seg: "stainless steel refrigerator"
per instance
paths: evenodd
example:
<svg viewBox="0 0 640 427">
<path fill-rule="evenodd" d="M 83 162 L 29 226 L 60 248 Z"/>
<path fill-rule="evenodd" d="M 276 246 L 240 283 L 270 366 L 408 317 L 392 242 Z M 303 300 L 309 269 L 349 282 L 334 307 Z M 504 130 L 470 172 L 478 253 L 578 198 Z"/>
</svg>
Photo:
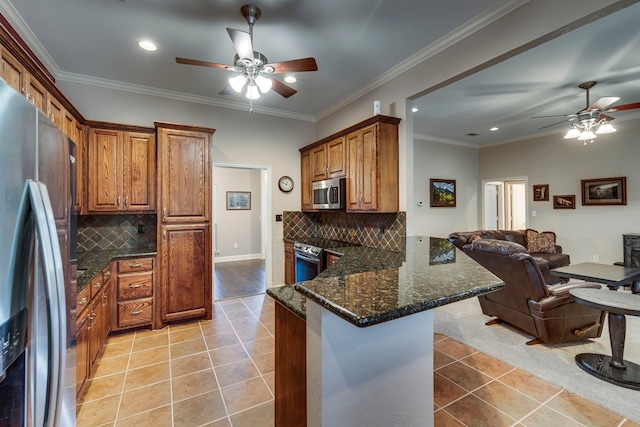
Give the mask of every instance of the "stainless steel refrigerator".
<svg viewBox="0 0 640 427">
<path fill-rule="evenodd" d="M 0 79 L 0 350 L 0 426 L 75 426 L 75 323 L 73 319 L 75 295 L 70 276 L 70 248 L 72 205 L 70 163 L 74 161 L 69 156 L 70 141 L 27 101 Z"/>
</svg>

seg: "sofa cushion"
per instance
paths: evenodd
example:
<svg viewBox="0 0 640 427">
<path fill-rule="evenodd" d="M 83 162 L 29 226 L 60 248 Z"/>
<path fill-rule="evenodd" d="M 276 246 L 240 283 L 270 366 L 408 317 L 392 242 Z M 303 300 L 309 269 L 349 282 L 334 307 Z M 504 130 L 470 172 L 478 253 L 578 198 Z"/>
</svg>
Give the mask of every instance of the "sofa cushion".
<svg viewBox="0 0 640 427">
<path fill-rule="evenodd" d="M 530 253 L 556 253 L 556 246 L 555 244 L 556 236 L 554 232 L 547 231 L 545 232 L 538 232 L 532 229 L 526 229 L 527 249 Z"/>
<path fill-rule="evenodd" d="M 570 258 L 568 254 L 560 253 L 531 253 L 532 257 L 536 258 L 536 261 L 540 260 L 540 261 L 544 260 L 548 264 L 551 269 L 562 267 L 570 264 Z M 539 261 L 538 264 L 542 264 Z"/>
</svg>

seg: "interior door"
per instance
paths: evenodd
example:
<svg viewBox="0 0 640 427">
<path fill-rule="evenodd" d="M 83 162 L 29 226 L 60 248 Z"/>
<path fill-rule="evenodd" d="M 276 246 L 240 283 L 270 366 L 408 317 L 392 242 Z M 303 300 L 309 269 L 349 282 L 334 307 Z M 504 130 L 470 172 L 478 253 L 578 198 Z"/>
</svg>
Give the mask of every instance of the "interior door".
<svg viewBox="0 0 640 427">
<path fill-rule="evenodd" d="M 526 190 L 524 181 L 519 180 L 517 181 L 509 181 L 505 182 L 506 201 L 505 206 L 507 222 L 507 229 L 514 230 L 522 230 L 526 229 Z"/>
<path fill-rule="evenodd" d="M 499 194 L 501 185 L 497 183 L 489 183 L 485 185 L 484 192 L 484 229 L 491 230 L 498 230 L 499 212 L 498 208 L 499 204 Z"/>
</svg>

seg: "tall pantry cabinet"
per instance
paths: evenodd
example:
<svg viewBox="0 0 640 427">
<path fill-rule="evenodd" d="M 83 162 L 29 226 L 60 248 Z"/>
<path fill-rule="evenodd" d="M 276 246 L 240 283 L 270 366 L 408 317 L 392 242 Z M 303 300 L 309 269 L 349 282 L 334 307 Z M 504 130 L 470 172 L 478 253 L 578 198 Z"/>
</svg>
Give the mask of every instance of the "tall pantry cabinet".
<svg viewBox="0 0 640 427">
<path fill-rule="evenodd" d="M 187 126 L 168 123 L 156 122 L 158 146 L 158 259 L 161 264 L 158 296 L 160 295 L 157 325 L 192 318 L 212 318 L 212 277 L 211 200 L 211 146 L 214 129 Z"/>
</svg>

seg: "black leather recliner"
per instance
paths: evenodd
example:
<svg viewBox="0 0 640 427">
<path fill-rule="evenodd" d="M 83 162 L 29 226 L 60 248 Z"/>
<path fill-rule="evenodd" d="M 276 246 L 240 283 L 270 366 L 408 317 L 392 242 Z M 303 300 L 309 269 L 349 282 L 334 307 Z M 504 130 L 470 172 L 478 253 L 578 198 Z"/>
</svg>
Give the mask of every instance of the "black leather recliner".
<svg viewBox="0 0 640 427">
<path fill-rule="evenodd" d="M 504 288 L 478 297 L 483 313 L 497 318 L 536 338 L 526 344 L 547 343 L 558 343 L 600 337 L 603 329 L 605 312 L 577 303 L 569 293 L 570 288 L 600 288 L 601 284 L 582 282 L 570 282 L 566 284 L 547 285 L 535 261 L 521 244 L 506 241 L 490 239 L 480 239 L 464 246 L 464 251 L 471 257 L 506 283 Z M 487 324 L 499 323 L 494 320 Z"/>
</svg>

